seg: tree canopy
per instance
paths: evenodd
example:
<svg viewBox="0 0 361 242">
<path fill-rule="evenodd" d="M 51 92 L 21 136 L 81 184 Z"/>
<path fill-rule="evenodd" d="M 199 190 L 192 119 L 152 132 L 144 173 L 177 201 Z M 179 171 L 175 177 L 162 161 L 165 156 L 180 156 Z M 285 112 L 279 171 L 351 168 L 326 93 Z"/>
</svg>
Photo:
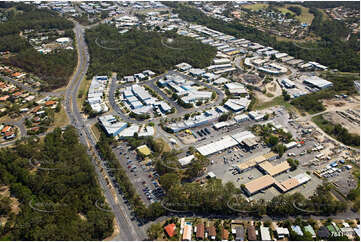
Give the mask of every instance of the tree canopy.
<svg viewBox="0 0 361 242">
<path fill-rule="evenodd" d="M 86 152 L 86 147 L 79 143 L 75 128 L 68 126 L 65 131 L 57 128 L 51 133 L 47 134 L 43 142 L 38 141 L 33 137 L 18 143 L 13 149 L 5 148 L 0 150 L 0 183 L 10 188 L 11 195 L 19 201 L 20 212 L 15 216 L 11 210 L 7 212 L 7 220 L 5 226 L 0 227 L 0 238 L 12 240 L 102 240 L 113 233 L 113 215 L 97 208 L 95 203 L 101 204 L 105 202 L 98 185 L 94 169 Z"/>
<path fill-rule="evenodd" d="M 176 65 L 182 62 L 187 62 L 193 66 L 202 68 L 210 65 L 216 54 L 216 48 L 203 44 L 200 41 L 178 35 L 173 31 L 164 33 L 154 32 L 148 32 L 144 30 L 133 29 L 123 34 L 118 33 L 117 29 L 108 25 L 100 25 L 86 31 L 86 37 L 91 57 L 91 62 L 89 70 L 89 75 L 107 74 L 110 72 L 117 72 L 119 76 L 131 75 L 149 69 L 157 73 L 162 73 Z M 172 42 L 178 43 L 176 48 L 169 46 L 168 39 L 172 39 Z"/>
</svg>

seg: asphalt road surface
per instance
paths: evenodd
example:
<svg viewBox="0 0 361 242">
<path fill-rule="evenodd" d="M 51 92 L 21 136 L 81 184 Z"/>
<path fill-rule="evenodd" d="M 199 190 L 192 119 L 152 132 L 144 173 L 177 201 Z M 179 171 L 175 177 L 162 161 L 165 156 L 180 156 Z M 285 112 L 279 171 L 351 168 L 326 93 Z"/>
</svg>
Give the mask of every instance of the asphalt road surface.
<svg viewBox="0 0 361 242">
<path fill-rule="evenodd" d="M 96 163 L 96 160 L 97 158 L 101 163 L 104 168 L 104 162 L 97 153 L 95 147 L 96 143 L 94 138 L 91 134 L 90 129 L 86 124 L 78 108 L 76 100 L 78 91 L 80 84 L 87 72 L 89 64 L 89 56 L 87 46 L 84 37 L 84 27 L 76 22 L 74 30 L 76 39 L 78 54 L 78 65 L 73 76 L 68 85 L 65 94 L 65 102 L 66 112 L 72 125 L 79 131 L 80 137 L 80 141 L 89 148 L 89 154 L 92 155 L 90 151 L 93 150 L 96 158 L 91 159 L 98 177 L 99 183 L 104 191 L 104 195 L 116 219 L 120 233 L 114 240 L 123 240 L 127 241 L 134 240 L 142 240 L 146 237 L 144 231 L 138 227 L 136 223 L 130 220 L 130 212 L 126 207 L 121 197 L 116 192 L 116 197 L 113 196 L 109 188 L 107 187 L 105 179 Z"/>
</svg>

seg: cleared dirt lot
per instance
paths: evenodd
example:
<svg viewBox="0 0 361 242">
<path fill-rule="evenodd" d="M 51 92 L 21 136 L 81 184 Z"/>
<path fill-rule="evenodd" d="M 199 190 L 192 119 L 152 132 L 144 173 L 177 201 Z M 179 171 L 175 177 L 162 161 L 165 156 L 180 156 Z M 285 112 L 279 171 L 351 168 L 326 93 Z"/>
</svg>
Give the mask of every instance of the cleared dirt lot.
<svg viewBox="0 0 361 242">
<path fill-rule="evenodd" d="M 276 81 L 272 81 L 272 82 L 266 84 L 265 89 L 266 87 L 266 94 L 261 93 L 263 92 L 255 91 L 255 93 L 256 97 L 260 104 L 261 103 L 268 102 L 277 97 L 281 95 L 282 95 L 282 90 L 278 83 Z"/>
<path fill-rule="evenodd" d="M 329 112 L 323 115 L 323 117 L 333 123 L 340 124 L 344 127 L 351 133 L 360 135 L 360 105 L 358 97 L 351 97 L 353 98 L 342 99 L 338 99 L 324 100 L 323 103 L 326 108 Z"/>
</svg>

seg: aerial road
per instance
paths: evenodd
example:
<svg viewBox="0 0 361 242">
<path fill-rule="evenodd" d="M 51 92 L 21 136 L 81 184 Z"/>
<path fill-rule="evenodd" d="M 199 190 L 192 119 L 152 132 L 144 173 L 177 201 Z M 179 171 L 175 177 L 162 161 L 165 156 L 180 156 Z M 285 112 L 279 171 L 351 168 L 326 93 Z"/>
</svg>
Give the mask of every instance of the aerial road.
<svg viewBox="0 0 361 242">
<path fill-rule="evenodd" d="M 107 201 L 114 215 L 118 225 L 119 235 L 114 239 L 127 241 L 134 240 L 142 240 L 146 238 L 143 230 L 138 228 L 138 225 L 130 220 L 129 212 L 121 197 L 116 193 L 115 198 L 108 187 L 107 187 L 105 178 L 96 164 L 96 159 L 102 163 L 104 162 L 97 153 L 95 148 L 96 142 L 91 134 L 90 129 L 86 124 L 78 108 L 77 102 L 76 102 L 78 91 L 80 84 L 87 72 L 89 64 L 89 56 L 84 34 L 84 27 L 75 21 L 75 25 L 74 30 L 76 39 L 78 55 L 78 64 L 70 81 L 65 92 L 65 109 L 71 123 L 79 132 L 81 142 L 89 148 L 88 154 L 91 155 L 91 150 L 95 151 L 93 154 L 95 155 L 95 159 L 91 159 L 98 177 L 99 183 L 103 190 Z M 104 164 L 102 164 L 103 168 Z"/>
</svg>

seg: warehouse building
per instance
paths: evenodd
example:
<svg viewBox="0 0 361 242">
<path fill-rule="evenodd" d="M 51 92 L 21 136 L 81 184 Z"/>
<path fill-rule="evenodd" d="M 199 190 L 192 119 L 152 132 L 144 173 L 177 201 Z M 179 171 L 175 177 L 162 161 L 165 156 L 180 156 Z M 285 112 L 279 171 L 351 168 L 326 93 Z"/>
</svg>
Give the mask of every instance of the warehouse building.
<svg viewBox="0 0 361 242">
<path fill-rule="evenodd" d="M 133 124 L 131 126 L 124 129 L 120 132 L 119 133 L 117 136 L 119 138 L 133 137 L 135 133 L 137 133 L 139 137 L 154 136 L 155 132 L 154 131 L 154 127 L 151 126 L 141 125 L 142 126 Z"/>
<path fill-rule="evenodd" d="M 287 78 L 284 79 L 280 82 L 282 83 L 284 87 L 289 88 L 294 88 L 296 86 L 294 82 L 293 82 Z"/>
<path fill-rule="evenodd" d="M 235 116 L 234 119 L 237 123 L 244 122 L 244 121 L 248 121 L 249 119 L 248 115 L 244 114 L 242 114 Z"/>
<path fill-rule="evenodd" d="M 232 81 L 228 79 L 223 77 L 219 77 L 221 78 L 216 79 L 213 83 L 217 85 L 219 85 L 231 82 Z"/>
<path fill-rule="evenodd" d="M 255 136 L 249 131 L 243 131 L 241 132 L 231 136 L 228 135 L 223 137 L 221 140 L 201 146 L 197 148 L 197 151 L 204 156 L 210 155 L 238 145 L 242 145 L 243 140 L 247 139 L 248 138 L 255 138 Z"/>
<path fill-rule="evenodd" d="M 225 69 L 232 68 L 232 64 L 221 64 L 217 65 L 212 65 L 208 67 L 207 66 L 207 70 L 212 71 L 222 70 Z"/>
<path fill-rule="evenodd" d="M 245 184 L 245 188 L 244 189 L 248 196 L 254 195 L 255 194 L 274 185 L 275 181 L 276 182 L 274 178 L 273 177 L 269 175 L 265 175 L 260 177 Z"/>
<path fill-rule="evenodd" d="M 260 121 L 263 120 L 263 119 L 265 115 L 264 113 L 257 111 L 252 111 L 248 113 L 249 117 L 252 119 L 256 121 Z"/>
<path fill-rule="evenodd" d="M 213 110 L 208 110 L 205 112 L 199 115 L 192 117 L 188 120 L 170 124 L 168 127 L 169 128 L 174 132 L 178 132 L 185 129 L 196 127 L 201 125 L 206 124 L 213 122 L 219 118 L 221 114 L 221 113 L 218 112 L 212 109 Z"/>
<path fill-rule="evenodd" d="M 127 123 L 121 122 L 120 122 L 112 115 L 103 115 L 105 116 L 100 116 L 98 119 L 99 122 L 101 127 L 103 128 L 107 135 L 112 136 L 116 136 L 123 130 L 127 127 Z"/>
<path fill-rule="evenodd" d="M 261 171 L 262 171 L 266 174 L 270 175 L 271 176 L 275 176 L 281 174 L 281 173 L 289 171 L 290 167 L 289 163 L 286 161 L 283 162 L 279 164 L 274 166 L 270 162 L 266 161 L 258 165 Z"/>
<path fill-rule="evenodd" d="M 249 105 L 251 102 L 251 100 L 246 98 L 242 98 L 238 99 L 228 99 L 224 106 L 234 112 L 239 112 L 247 109 Z"/>
<path fill-rule="evenodd" d="M 229 83 L 225 84 L 225 88 L 231 93 L 229 94 L 236 95 L 248 94 L 248 90 L 246 89 L 244 85 L 241 84 L 236 82 L 231 82 L 233 83 Z"/>
<path fill-rule="evenodd" d="M 200 77 L 206 72 L 202 69 L 197 68 L 193 68 L 189 70 L 189 74 L 195 77 Z"/>
<path fill-rule="evenodd" d="M 302 174 L 297 175 L 294 177 L 286 180 L 282 182 L 277 184 L 277 188 L 282 192 L 284 193 L 296 188 L 306 183 L 311 180 L 311 177 L 305 173 L 300 173 Z"/>
<path fill-rule="evenodd" d="M 181 165 L 182 166 L 184 167 L 185 166 L 191 163 L 191 162 L 195 157 L 194 155 L 190 155 L 188 156 L 187 156 L 178 160 Z"/>
<path fill-rule="evenodd" d="M 190 64 L 186 63 L 181 63 L 177 65 L 176 64 L 176 68 L 181 71 L 186 71 L 191 69 L 192 67 Z"/>
<path fill-rule="evenodd" d="M 88 92 L 87 101 L 91 107 L 93 112 L 99 113 L 108 111 L 108 108 L 103 99 L 103 95 L 106 85 L 108 81 L 108 77 L 106 76 L 94 76 L 91 82 Z"/>
<path fill-rule="evenodd" d="M 219 59 L 214 59 L 213 62 L 215 65 L 226 64 L 231 63 L 231 60 L 227 58 L 223 58 Z"/>
<path fill-rule="evenodd" d="M 319 77 L 315 76 L 306 76 L 308 77 L 304 77 L 303 82 L 304 83 L 309 86 L 313 88 L 315 87 L 319 89 L 323 89 L 334 86 L 333 85 L 333 83 Z"/>
</svg>

